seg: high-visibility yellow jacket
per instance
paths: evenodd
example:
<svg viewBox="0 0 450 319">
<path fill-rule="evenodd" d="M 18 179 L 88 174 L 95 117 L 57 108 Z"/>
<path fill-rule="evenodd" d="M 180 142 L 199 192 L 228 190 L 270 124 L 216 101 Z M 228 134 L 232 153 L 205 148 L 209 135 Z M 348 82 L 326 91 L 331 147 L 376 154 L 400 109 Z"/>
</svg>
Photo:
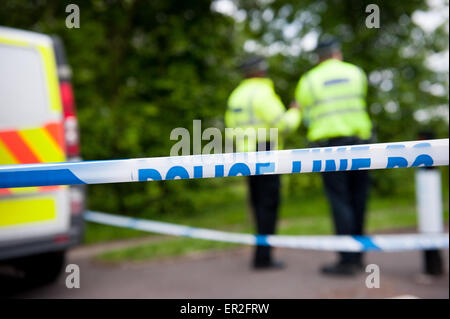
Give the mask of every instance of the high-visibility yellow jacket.
<svg viewBox="0 0 450 319">
<path fill-rule="evenodd" d="M 339 137 L 356 136 L 362 139 L 369 139 L 371 135 L 372 124 L 366 109 L 367 77 L 362 69 L 354 65 L 335 59 L 327 59 L 301 77 L 295 92 L 296 99 L 302 110 L 302 114 L 308 128 L 308 132 L 307 136 L 310 141 Z"/>
<path fill-rule="evenodd" d="M 244 130 L 251 128 L 255 129 L 262 128 L 266 128 L 266 140 L 268 141 L 270 137 L 270 128 L 274 128 L 278 129 L 278 136 L 291 132 L 297 129 L 300 123 L 301 118 L 299 110 L 292 108 L 287 111 L 279 97 L 275 92 L 273 82 L 267 78 L 249 78 L 242 81 L 236 89 L 231 94 L 228 101 L 228 107 L 225 116 L 225 123 L 228 128 L 240 128 Z M 240 152 L 256 151 L 258 141 L 256 137 L 249 137 L 242 143 L 237 143 L 236 148 Z M 281 141 L 271 141 L 277 143 L 279 149 L 281 146 Z"/>
</svg>

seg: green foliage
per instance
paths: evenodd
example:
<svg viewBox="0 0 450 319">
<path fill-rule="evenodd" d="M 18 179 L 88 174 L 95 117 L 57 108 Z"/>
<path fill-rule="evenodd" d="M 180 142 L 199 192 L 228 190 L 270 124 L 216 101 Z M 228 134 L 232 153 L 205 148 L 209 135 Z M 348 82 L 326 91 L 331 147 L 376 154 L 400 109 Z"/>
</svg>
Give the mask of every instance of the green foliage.
<svg viewBox="0 0 450 319">
<path fill-rule="evenodd" d="M 88 160 L 167 156 L 174 142 L 169 139 L 171 129 L 178 127 L 192 128 L 192 119 L 201 119 L 205 123 L 222 118 L 228 95 L 237 81 L 235 63 L 237 43 L 233 19 L 210 11 L 211 0 L 204 0 L 192 2 L 168 1 L 76 1 L 80 9 L 80 29 L 69 29 L 65 27 L 66 5 L 74 1 L 3 1 L 2 6 L 7 9 L 0 12 L 0 24 L 51 34 L 58 34 L 63 40 L 73 72 L 73 82 L 81 133 L 82 157 Z M 93 209 L 142 215 L 181 212 L 192 213 L 200 208 L 191 193 L 218 184 L 213 182 L 181 181 L 173 183 L 108 184 L 89 187 L 89 206 Z"/>
<path fill-rule="evenodd" d="M 425 62 L 430 55 L 448 50 L 448 31 L 445 31 L 445 22 L 433 32 L 427 33 L 412 21 L 412 16 L 415 11 L 428 9 L 426 2 L 417 0 L 406 2 L 361 0 L 334 1 L 314 0 L 290 1 L 286 0 L 270 1 L 238 1 L 248 14 L 244 29 L 247 37 L 255 41 L 256 52 L 280 51 L 270 56 L 270 73 L 286 105 L 294 98 L 294 91 L 300 76 L 316 65 L 316 56 L 309 50 L 301 50 L 299 54 L 292 54 L 290 50 L 299 46 L 302 40 L 308 37 L 319 37 L 325 35 L 333 35 L 341 41 L 344 59 L 363 68 L 369 77 L 368 109 L 375 127 L 375 141 L 380 142 L 415 140 L 421 130 L 432 130 L 438 138 L 447 138 L 449 134 L 448 116 L 434 117 L 420 122 L 413 116 L 417 110 L 433 110 L 442 105 L 448 111 L 448 72 L 435 72 L 426 67 Z M 402 170 L 394 171 L 390 170 L 372 173 L 374 190 L 382 194 L 397 195 L 411 192 L 413 171 Z M 311 180 L 318 177 L 289 176 L 290 190 L 299 192 L 318 188 L 311 185 L 320 185 L 320 182 Z M 366 16 L 365 7 L 374 2 L 380 7 L 380 28 L 368 29 L 365 25 Z M 286 146 L 293 148 L 306 145 L 304 126 L 296 134 L 289 137 Z M 444 90 L 441 94 L 432 93 L 430 88 L 433 84 Z M 297 32 L 286 35 L 286 24 Z M 302 183 L 307 187 L 302 187 L 297 183 Z"/>
<path fill-rule="evenodd" d="M 199 252 L 212 249 L 219 250 L 227 249 L 238 246 L 234 244 L 204 240 L 198 240 L 187 238 L 172 238 L 158 242 L 153 242 L 143 245 L 109 251 L 102 253 L 97 256 L 99 260 L 111 263 L 115 263 L 125 261 L 140 261 L 148 259 L 158 259 L 188 254 L 189 253 Z"/>
<path fill-rule="evenodd" d="M 228 95 L 241 78 L 234 68 L 243 53 L 244 40 L 252 39 L 264 49 L 274 44 L 289 47 L 308 36 L 316 34 L 335 34 L 343 40 L 343 50 L 346 60 L 362 67 L 371 77 L 368 101 L 369 110 L 376 126 L 379 142 L 416 139 L 419 129 L 432 128 L 439 137 L 448 137 L 448 124 L 439 117 L 426 122 L 418 122 L 414 117 L 414 112 L 448 103 L 447 74 L 432 72 L 423 63 L 429 54 L 445 50 L 449 45 L 444 25 L 429 35 L 411 21 L 412 12 L 426 8 L 426 2 L 415 0 L 406 2 L 384 1 L 379 3 L 381 11 L 381 29 L 368 29 L 364 26 L 366 5 L 374 1 L 277 0 L 273 1 L 248 0 L 234 1 L 238 8 L 246 12 L 247 19 L 241 22 L 211 10 L 211 0 L 186 1 L 88 0 L 75 1 L 79 5 L 81 16 L 79 29 L 65 28 L 66 5 L 74 1 L 55 1 L 3 0 L 0 12 L 0 25 L 59 35 L 63 40 L 73 72 L 73 82 L 81 131 L 82 157 L 88 160 L 167 156 L 174 142 L 169 139 L 170 130 L 177 127 L 191 128 L 193 119 L 202 119 L 204 127 L 221 125 Z M 243 178 L 212 180 L 98 185 L 89 187 L 89 208 L 97 210 L 128 214 L 141 217 L 201 214 L 212 207 L 241 198 L 246 186 Z M 300 76 L 314 65 L 316 57 L 308 50 L 292 54 L 288 49 L 270 54 L 270 73 L 283 100 L 287 104 L 292 100 L 295 87 Z M 397 190 L 411 192 L 412 170 L 374 172 L 374 188 L 378 193 L 394 195 Z M 321 178 L 315 174 L 283 176 L 285 197 L 321 192 Z M 298 132 L 288 138 L 286 146 L 290 148 L 306 147 L 305 130 L 303 126 Z M 285 36 L 283 26 L 300 22 L 301 26 L 293 36 Z M 445 87 L 445 95 L 433 95 L 428 88 L 436 83 Z M 386 105 L 391 101 L 396 102 L 399 110 L 392 112 Z"/>
</svg>

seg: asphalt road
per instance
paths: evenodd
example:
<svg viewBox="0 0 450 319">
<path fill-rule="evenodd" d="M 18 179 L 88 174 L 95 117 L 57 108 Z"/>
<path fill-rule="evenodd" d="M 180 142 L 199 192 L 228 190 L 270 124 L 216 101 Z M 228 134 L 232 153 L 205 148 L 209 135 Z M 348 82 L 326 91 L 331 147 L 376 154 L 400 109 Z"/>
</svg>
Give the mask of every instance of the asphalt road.
<svg viewBox="0 0 450 319">
<path fill-rule="evenodd" d="M 322 264 L 334 260 L 334 254 L 329 252 L 310 251 L 287 249 L 278 249 L 275 254 L 287 264 L 287 268 L 279 271 L 252 271 L 249 266 L 251 247 L 244 247 L 222 252 L 210 252 L 162 260 L 114 265 L 95 262 L 89 254 L 84 253 L 87 248 L 82 247 L 74 250 L 69 254 L 68 262 L 80 265 L 80 288 L 67 289 L 65 285 L 66 273 L 62 275 L 56 283 L 43 287 L 35 288 L 25 287 L 20 280 L 6 275 L 0 275 L 0 285 L 3 297 L 22 298 L 390 298 L 394 297 L 449 298 L 448 250 L 444 251 L 445 275 L 432 279 L 420 276 L 422 265 L 422 252 L 383 253 L 379 252 L 367 253 L 366 263 L 376 263 L 380 268 L 380 288 L 367 288 L 365 283 L 368 272 L 351 278 L 337 278 L 322 276 L 317 269 Z"/>
</svg>

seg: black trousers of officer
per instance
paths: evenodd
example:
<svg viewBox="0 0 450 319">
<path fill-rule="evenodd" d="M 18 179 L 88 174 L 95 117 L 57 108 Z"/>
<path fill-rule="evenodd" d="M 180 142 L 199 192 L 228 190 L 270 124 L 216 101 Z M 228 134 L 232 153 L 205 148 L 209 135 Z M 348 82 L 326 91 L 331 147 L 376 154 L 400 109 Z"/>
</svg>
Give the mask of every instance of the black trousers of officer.
<svg viewBox="0 0 450 319">
<path fill-rule="evenodd" d="M 367 200 L 369 192 L 369 188 L 370 182 L 368 170 L 358 170 L 356 171 L 328 172 L 322 173 L 323 181 L 327 197 L 331 205 L 335 231 L 336 235 L 363 235 Z M 330 139 L 326 146 L 336 146 L 358 144 L 366 143 L 368 141 L 362 141 L 356 138 L 346 138 Z M 339 252 L 341 263 L 362 263 L 362 253 Z"/>
<path fill-rule="evenodd" d="M 257 233 L 264 235 L 274 234 L 275 232 L 278 213 L 278 209 L 280 202 L 280 175 L 258 175 L 256 176 L 249 176 L 249 188 L 250 200 L 256 224 Z M 255 246 L 254 262 L 263 264 L 271 262 L 271 246 Z"/>
<path fill-rule="evenodd" d="M 250 202 L 256 226 L 257 233 L 261 235 L 270 235 L 275 233 L 276 226 L 278 215 L 278 210 L 280 203 L 280 175 L 257 175 L 248 177 Z M 254 263 L 262 264 L 271 263 L 271 247 L 257 245 L 255 248 Z M 258 151 L 273 150 L 274 148 L 270 142 L 260 142 L 257 146 Z"/>
</svg>

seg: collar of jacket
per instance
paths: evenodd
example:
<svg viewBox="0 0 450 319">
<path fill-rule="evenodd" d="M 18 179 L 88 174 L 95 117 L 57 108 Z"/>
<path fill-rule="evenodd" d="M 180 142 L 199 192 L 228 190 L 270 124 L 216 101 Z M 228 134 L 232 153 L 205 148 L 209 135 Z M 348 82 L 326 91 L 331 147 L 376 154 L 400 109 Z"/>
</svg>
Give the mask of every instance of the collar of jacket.
<svg viewBox="0 0 450 319">
<path fill-rule="evenodd" d="M 273 82 L 272 80 L 268 78 L 258 77 L 254 77 L 250 78 L 247 78 L 243 80 L 243 83 L 258 83 L 268 85 L 272 87 L 273 89 Z"/>
</svg>

